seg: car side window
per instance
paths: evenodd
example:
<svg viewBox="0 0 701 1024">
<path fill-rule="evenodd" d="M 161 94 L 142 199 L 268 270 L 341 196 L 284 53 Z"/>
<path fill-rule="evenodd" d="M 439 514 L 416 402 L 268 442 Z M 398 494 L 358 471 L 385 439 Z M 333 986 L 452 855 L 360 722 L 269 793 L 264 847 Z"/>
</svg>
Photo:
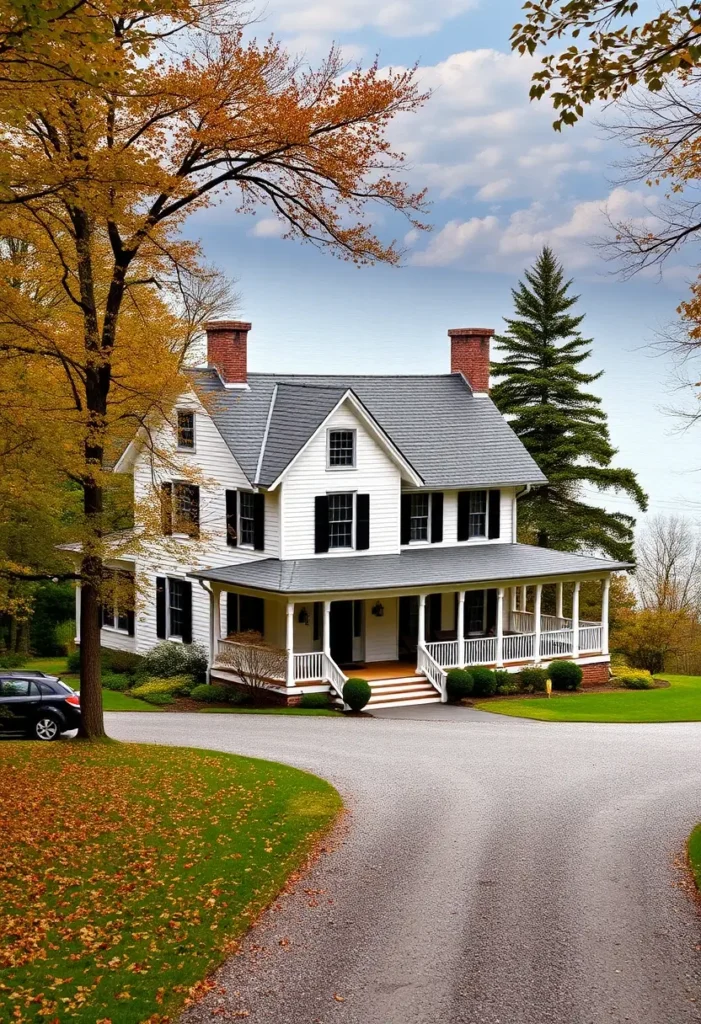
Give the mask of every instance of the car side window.
<svg viewBox="0 0 701 1024">
<path fill-rule="evenodd" d="M 0 696 L 5 697 L 26 697 L 31 695 L 33 691 L 33 685 L 29 680 L 23 679 L 5 679 L 0 681 Z"/>
<path fill-rule="evenodd" d="M 39 691 L 42 695 L 46 695 L 51 696 L 55 695 L 55 691 L 51 684 L 43 681 L 37 681 L 35 685 L 38 687 Z"/>
</svg>

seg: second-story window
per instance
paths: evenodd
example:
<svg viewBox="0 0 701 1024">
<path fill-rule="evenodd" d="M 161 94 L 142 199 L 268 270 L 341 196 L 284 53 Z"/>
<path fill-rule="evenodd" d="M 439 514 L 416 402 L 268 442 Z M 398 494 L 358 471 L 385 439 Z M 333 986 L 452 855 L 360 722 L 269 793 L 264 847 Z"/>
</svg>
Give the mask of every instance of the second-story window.
<svg viewBox="0 0 701 1024">
<path fill-rule="evenodd" d="M 429 494 L 411 494 L 410 499 L 411 504 L 410 521 L 410 541 L 415 542 L 428 541 L 429 537 Z"/>
<path fill-rule="evenodd" d="M 328 464 L 330 468 L 347 467 L 355 467 L 355 448 L 356 432 L 352 430 L 331 430 L 328 434 Z"/>
<path fill-rule="evenodd" d="M 166 535 L 181 534 L 196 538 L 200 536 L 200 491 L 199 486 L 181 482 L 166 482 L 161 485 L 161 512 L 163 533 Z"/>
<path fill-rule="evenodd" d="M 469 537 L 485 537 L 487 532 L 487 491 L 472 491 L 469 497 Z"/>
<path fill-rule="evenodd" d="M 195 446 L 195 416 L 194 411 L 178 410 L 177 415 L 177 448 L 187 450 L 194 450 Z"/>
<path fill-rule="evenodd" d="M 354 497 L 353 493 L 342 493 L 328 495 L 329 523 L 329 549 L 348 548 L 353 548 L 353 519 Z"/>
<path fill-rule="evenodd" d="M 253 547 L 255 539 L 255 510 L 254 493 L 243 491 L 240 494 L 240 525 L 239 536 L 241 545 Z"/>
</svg>

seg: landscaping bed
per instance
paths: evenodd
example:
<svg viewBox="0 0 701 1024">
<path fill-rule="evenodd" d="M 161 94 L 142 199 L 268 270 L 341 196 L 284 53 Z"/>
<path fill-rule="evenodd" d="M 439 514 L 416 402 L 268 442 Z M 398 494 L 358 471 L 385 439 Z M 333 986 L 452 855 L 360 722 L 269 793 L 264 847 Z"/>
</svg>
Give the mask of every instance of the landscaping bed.
<svg viewBox="0 0 701 1024">
<path fill-rule="evenodd" d="M 337 815 L 342 802 L 330 784 L 304 772 L 278 764 L 207 751 L 117 743 L 59 743 L 48 746 L 9 741 L 0 745 L 0 824 L 4 854 L 0 864 L 0 1020 L 133 1024 L 138 1021 L 165 1024 L 203 985 L 205 977 L 235 948 L 235 942 L 306 858 Z"/>
</svg>

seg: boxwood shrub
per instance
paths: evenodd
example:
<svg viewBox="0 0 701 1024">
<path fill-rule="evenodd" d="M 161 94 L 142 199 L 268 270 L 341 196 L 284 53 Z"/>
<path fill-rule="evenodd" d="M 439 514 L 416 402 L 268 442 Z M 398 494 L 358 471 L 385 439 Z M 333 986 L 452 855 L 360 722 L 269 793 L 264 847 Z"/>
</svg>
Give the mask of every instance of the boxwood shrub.
<svg viewBox="0 0 701 1024">
<path fill-rule="evenodd" d="M 231 698 L 233 694 L 238 694 L 238 691 L 225 685 L 217 684 L 201 684 L 194 687 L 189 695 L 193 700 L 211 703 L 217 703 L 236 702 L 236 697 Z"/>
<path fill-rule="evenodd" d="M 174 698 L 170 694 L 164 693 L 152 693 L 147 695 L 143 695 L 140 699 L 141 699 L 150 704 L 156 706 L 166 706 L 174 703 Z"/>
<path fill-rule="evenodd" d="M 153 678 L 141 682 L 131 690 L 134 697 L 145 699 L 154 694 L 167 694 L 174 697 L 181 696 L 189 696 L 195 686 L 194 678 L 188 674 L 165 679 Z"/>
<path fill-rule="evenodd" d="M 143 659 L 141 656 L 129 651 L 114 650 L 103 648 L 101 650 L 101 662 L 103 671 L 108 671 L 119 674 L 134 675 L 138 670 Z"/>
<path fill-rule="evenodd" d="M 473 691 L 475 696 L 484 697 L 492 696 L 495 694 L 497 685 L 497 678 L 494 671 L 483 666 L 476 666 L 469 669 L 473 682 Z"/>
<path fill-rule="evenodd" d="M 299 706 L 303 708 L 312 709 L 324 709 L 329 707 L 329 695 L 326 693 L 306 693 L 302 695 Z"/>
<path fill-rule="evenodd" d="M 359 678 L 351 678 L 344 684 L 343 691 L 343 701 L 355 712 L 359 712 L 365 707 L 370 699 L 372 691 L 366 680 Z"/>
<path fill-rule="evenodd" d="M 546 683 L 548 676 L 547 670 L 536 666 L 529 666 L 522 669 L 519 674 L 519 678 L 521 689 L 528 693 L 539 692 L 544 692 L 546 689 Z"/>
<path fill-rule="evenodd" d="M 76 673 L 80 671 L 80 651 L 78 648 L 77 650 L 70 652 L 67 657 L 67 672 Z"/>
<path fill-rule="evenodd" d="M 138 677 L 143 679 L 156 677 L 161 678 L 172 678 L 176 676 L 188 675 L 193 677 L 196 683 L 205 683 L 208 664 L 207 650 L 201 644 L 181 644 L 164 641 L 155 646 L 142 658 L 138 667 Z"/>
<path fill-rule="evenodd" d="M 502 696 L 509 696 L 518 693 L 520 689 L 520 683 L 517 675 L 508 672 L 504 670 L 495 670 L 496 684 L 496 694 Z"/>
<path fill-rule="evenodd" d="M 580 686 L 583 676 L 582 668 L 574 662 L 564 660 L 562 661 L 555 661 L 551 663 L 548 669 L 548 675 L 552 682 L 553 688 L 560 691 L 575 690 Z"/>
<path fill-rule="evenodd" d="M 450 701 L 458 702 L 472 694 L 474 686 L 473 678 L 469 671 L 457 668 L 448 671 L 446 687 L 448 697 Z"/>
<path fill-rule="evenodd" d="M 103 672 L 101 681 L 103 689 L 119 692 L 123 692 L 129 688 L 132 682 L 130 678 L 126 675 L 109 672 Z"/>
<path fill-rule="evenodd" d="M 623 670 L 615 677 L 614 682 L 626 688 L 638 690 L 650 689 L 655 686 L 655 681 L 651 674 L 646 670 L 630 669 Z"/>
</svg>

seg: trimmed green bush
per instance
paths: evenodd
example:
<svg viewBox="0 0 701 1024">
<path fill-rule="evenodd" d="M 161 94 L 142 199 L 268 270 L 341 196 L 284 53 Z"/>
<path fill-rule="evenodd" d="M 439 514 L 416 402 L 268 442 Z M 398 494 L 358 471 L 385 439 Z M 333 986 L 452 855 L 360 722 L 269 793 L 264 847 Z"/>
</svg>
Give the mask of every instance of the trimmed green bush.
<svg viewBox="0 0 701 1024">
<path fill-rule="evenodd" d="M 72 673 L 80 672 L 80 650 L 76 650 L 68 654 L 67 659 L 67 670 Z"/>
<path fill-rule="evenodd" d="M 129 651 L 114 650 L 106 648 L 101 648 L 101 662 L 103 670 L 110 671 L 114 673 L 121 674 L 133 675 L 138 671 L 143 659 L 141 656 Z"/>
<path fill-rule="evenodd" d="M 496 694 L 502 696 L 510 696 L 520 691 L 520 684 L 517 675 L 508 672 L 504 670 L 495 670 L 496 684 Z"/>
<path fill-rule="evenodd" d="M 138 698 L 146 699 L 151 694 L 164 693 L 174 697 L 181 696 L 189 696 L 195 686 L 192 676 L 182 675 L 168 679 L 154 678 L 141 682 L 131 690 L 131 694 Z"/>
<path fill-rule="evenodd" d="M 574 662 L 564 660 L 562 661 L 555 661 L 551 663 L 548 669 L 548 675 L 552 682 L 553 688 L 560 691 L 575 690 L 580 686 L 583 676 L 582 668 Z"/>
<path fill-rule="evenodd" d="M 191 698 L 196 701 L 215 703 L 237 702 L 237 698 L 232 698 L 232 694 L 238 692 L 224 685 L 218 684 L 201 684 L 194 687 L 190 694 Z"/>
<path fill-rule="evenodd" d="M 495 695 L 497 684 L 497 679 L 494 671 L 483 666 L 470 667 L 469 671 L 473 681 L 473 692 L 475 696 L 482 697 L 487 697 Z"/>
<path fill-rule="evenodd" d="M 446 688 L 448 697 L 450 701 L 458 702 L 463 699 L 468 697 L 472 694 L 474 686 L 473 678 L 469 671 L 465 669 L 451 669 L 447 674 Z"/>
<path fill-rule="evenodd" d="M 299 706 L 303 708 L 312 709 L 324 709 L 329 707 L 329 697 L 327 693 L 306 693 L 302 695 Z"/>
<path fill-rule="evenodd" d="M 651 674 L 647 670 L 625 669 L 620 672 L 614 679 L 615 683 L 629 689 L 640 690 L 644 690 L 654 688 L 655 682 Z"/>
<path fill-rule="evenodd" d="M 547 670 L 536 666 L 530 666 L 522 669 L 519 674 L 519 678 L 520 686 L 522 690 L 529 693 L 538 692 L 545 692 L 548 675 Z"/>
<path fill-rule="evenodd" d="M 130 688 L 131 682 L 130 678 L 122 674 L 118 674 L 110 672 L 102 672 L 102 688 L 108 690 L 118 692 L 123 692 Z"/>
<path fill-rule="evenodd" d="M 359 678 L 349 678 L 343 688 L 343 701 L 355 712 L 359 712 L 365 707 L 370 699 L 372 691 L 366 680 Z"/>
<path fill-rule="evenodd" d="M 0 656 L 0 668 L 7 669 L 13 669 L 22 667 L 26 665 L 28 659 L 26 654 L 8 652 Z"/>
<path fill-rule="evenodd" d="M 150 704 L 156 706 L 164 706 L 173 704 L 175 702 L 172 695 L 165 693 L 152 693 L 147 695 L 143 695 L 140 699 L 141 699 Z"/>
<path fill-rule="evenodd" d="M 196 683 L 205 683 L 208 664 L 207 652 L 203 646 L 197 643 L 189 644 L 181 644 L 165 641 L 152 648 L 140 661 L 137 671 L 138 678 L 172 678 L 176 676 L 188 675 L 193 677 Z"/>
</svg>

